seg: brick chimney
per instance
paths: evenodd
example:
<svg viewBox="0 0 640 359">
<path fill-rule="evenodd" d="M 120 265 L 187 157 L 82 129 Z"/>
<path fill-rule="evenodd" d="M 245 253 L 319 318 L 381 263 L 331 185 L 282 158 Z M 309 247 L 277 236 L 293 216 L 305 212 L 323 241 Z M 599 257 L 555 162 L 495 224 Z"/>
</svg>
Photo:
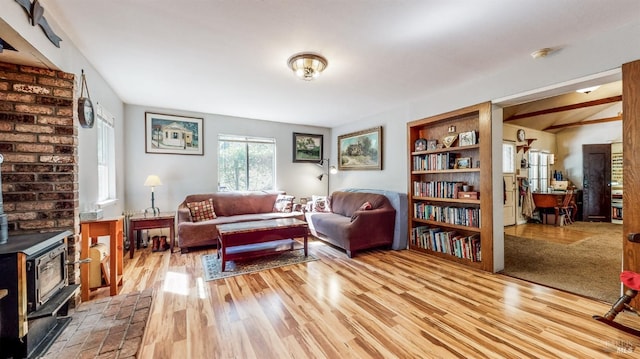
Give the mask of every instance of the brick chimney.
<svg viewBox="0 0 640 359">
<path fill-rule="evenodd" d="M 5 157 L 1 168 L 4 211 L 7 216 L 9 235 L 47 231 L 70 230 L 76 234 L 69 244 L 69 261 L 75 261 L 79 256 L 79 246 L 75 245 L 79 238 L 78 151 L 77 123 L 75 119 L 75 75 L 59 71 L 0 62 L 0 153 Z M 80 283 L 78 265 L 69 268 L 69 279 L 71 283 Z"/>
</svg>

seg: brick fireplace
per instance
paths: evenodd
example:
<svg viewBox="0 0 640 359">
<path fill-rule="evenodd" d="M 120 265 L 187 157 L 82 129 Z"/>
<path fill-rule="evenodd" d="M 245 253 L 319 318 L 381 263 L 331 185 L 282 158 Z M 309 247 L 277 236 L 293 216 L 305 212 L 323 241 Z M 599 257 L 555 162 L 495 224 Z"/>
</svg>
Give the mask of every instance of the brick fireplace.
<svg viewBox="0 0 640 359">
<path fill-rule="evenodd" d="M 4 197 L 4 210 L 7 215 L 10 236 L 44 231 L 69 230 L 74 234 L 68 241 L 68 260 L 74 262 L 79 256 L 79 226 L 78 211 L 79 207 L 78 180 L 77 123 L 75 119 L 75 75 L 59 71 L 0 62 L 0 153 L 5 157 L 2 166 L 2 190 Z M 80 282 L 78 265 L 69 266 L 69 281 L 72 285 Z"/>
</svg>

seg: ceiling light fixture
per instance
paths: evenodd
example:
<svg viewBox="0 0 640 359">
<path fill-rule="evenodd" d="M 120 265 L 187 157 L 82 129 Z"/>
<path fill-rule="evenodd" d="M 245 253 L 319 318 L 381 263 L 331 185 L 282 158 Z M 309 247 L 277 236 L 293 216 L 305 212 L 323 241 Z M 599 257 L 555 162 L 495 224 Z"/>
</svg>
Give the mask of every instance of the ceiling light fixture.
<svg viewBox="0 0 640 359">
<path fill-rule="evenodd" d="M 576 90 L 576 92 L 586 94 L 588 94 L 593 91 L 597 90 L 600 86 L 598 85 L 594 86 L 593 86 L 581 89 Z"/>
<path fill-rule="evenodd" d="M 293 70 L 297 77 L 306 81 L 310 81 L 319 77 L 320 73 L 326 68 L 328 64 L 327 60 L 323 56 L 313 53 L 299 53 L 292 56 L 288 60 L 288 66 Z"/>
<path fill-rule="evenodd" d="M 530 54 L 534 59 L 543 58 L 550 54 L 553 50 L 554 49 L 548 48 L 543 48 L 533 52 Z"/>
</svg>

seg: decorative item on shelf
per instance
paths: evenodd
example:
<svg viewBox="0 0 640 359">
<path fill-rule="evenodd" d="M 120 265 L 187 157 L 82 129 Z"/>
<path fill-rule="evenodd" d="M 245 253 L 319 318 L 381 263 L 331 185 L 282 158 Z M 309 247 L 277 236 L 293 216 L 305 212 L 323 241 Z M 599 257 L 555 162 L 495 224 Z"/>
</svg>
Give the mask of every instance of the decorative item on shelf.
<svg viewBox="0 0 640 359">
<path fill-rule="evenodd" d="M 438 144 L 436 139 L 429 139 L 431 140 L 427 140 L 427 150 L 434 150 L 438 148 Z"/>
<path fill-rule="evenodd" d="M 146 209 L 145 210 L 145 215 L 149 212 L 151 212 L 154 216 L 159 214 L 160 212 L 159 208 L 155 206 L 154 190 L 156 186 L 161 186 L 162 184 L 160 178 L 156 175 L 149 175 L 146 179 L 144 186 L 149 187 L 151 187 L 151 207 Z"/>
<path fill-rule="evenodd" d="M 525 133 L 524 129 L 518 129 L 517 134 L 517 141 L 520 142 L 524 142 L 525 140 Z"/>
<path fill-rule="evenodd" d="M 468 132 L 463 132 L 459 134 L 459 146 L 466 146 L 475 145 L 476 143 L 476 132 L 474 131 L 470 131 Z"/>
<path fill-rule="evenodd" d="M 310 81 L 318 78 L 321 72 L 325 70 L 328 65 L 327 59 L 318 54 L 307 52 L 299 53 L 292 56 L 288 59 L 288 65 L 294 72 L 297 77 L 306 81 Z"/>
<path fill-rule="evenodd" d="M 446 136 L 443 137 L 442 142 L 444 146 L 444 147 L 448 148 L 452 146 L 457 139 L 458 138 L 458 134 L 454 133 L 455 134 L 450 134 Z"/>
<path fill-rule="evenodd" d="M 88 87 L 86 81 L 84 70 L 82 70 L 81 75 L 81 92 L 80 96 L 78 100 L 78 117 L 81 127 L 86 128 L 92 128 L 94 124 L 95 115 L 93 106 L 91 101 Z M 86 87 L 87 93 L 87 97 L 84 97 L 84 91 Z"/>
<path fill-rule="evenodd" d="M 448 127 L 448 132 L 450 133 L 454 133 L 456 130 L 456 126 L 452 125 Z"/>
<path fill-rule="evenodd" d="M 427 149 L 427 140 L 423 139 L 424 138 L 420 138 L 416 140 L 414 144 L 414 151 L 423 151 Z"/>
<path fill-rule="evenodd" d="M 459 157 L 461 158 L 456 158 L 455 163 L 455 169 L 464 169 L 471 168 L 472 162 L 470 157 Z"/>
<path fill-rule="evenodd" d="M 458 192 L 458 199 L 471 199 L 475 200 L 479 199 L 479 193 L 476 191 L 462 191 Z"/>
</svg>

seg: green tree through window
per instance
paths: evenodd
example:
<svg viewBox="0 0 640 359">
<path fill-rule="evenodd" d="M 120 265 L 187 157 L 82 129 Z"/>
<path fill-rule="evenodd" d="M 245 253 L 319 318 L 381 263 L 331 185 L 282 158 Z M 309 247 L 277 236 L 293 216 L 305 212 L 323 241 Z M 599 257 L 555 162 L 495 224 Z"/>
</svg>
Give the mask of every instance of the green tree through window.
<svg viewBox="0 0 640 359">
<path fill-rule="evenodd" d="M 275 189 L 275 139 L 250 137 L 227 135 L 219 135 L 218 174 L 218 186 L 220 191 L 245 190 L 271 190 Z"/>
</svg>

